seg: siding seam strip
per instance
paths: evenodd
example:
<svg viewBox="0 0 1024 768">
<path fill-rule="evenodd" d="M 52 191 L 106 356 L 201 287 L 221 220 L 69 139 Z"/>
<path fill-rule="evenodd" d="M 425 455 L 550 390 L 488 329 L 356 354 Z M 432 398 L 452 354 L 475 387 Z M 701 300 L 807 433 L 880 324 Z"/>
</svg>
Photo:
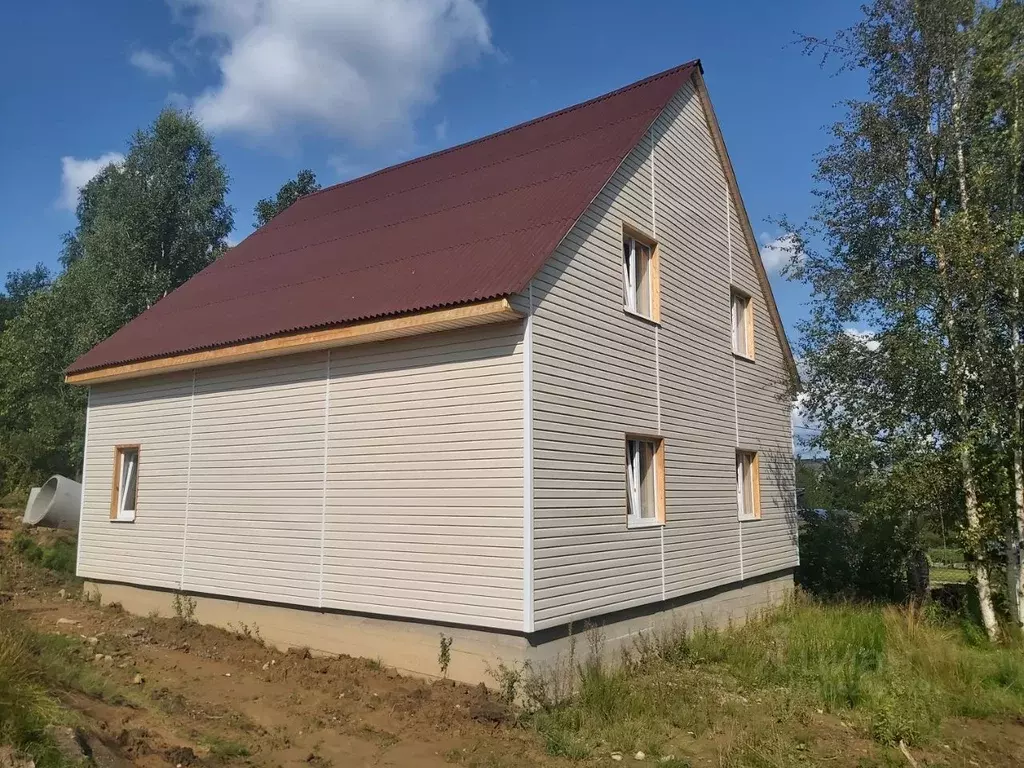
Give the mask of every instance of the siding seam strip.
<svg viewBox="0 0 1024 768">
<path fill-rule="evenodd" d="M 195 393 L 197 372 L 193 368 L 192 377 L 190 399 L 189 428 L 186 476 L 186 489 L 183 532 L 181 571 L 179 582 L 179 589 L 184 590 L 185 584 L 187 540 L 188 520 L 190 507 L 191 485 L 191 470 Z"/>
<path fill-rule="evenodd" d="M 86 478 L 88 443 L 88 436 L 91 405 L 91 398 L 92 386 L 87 387 L 87 403 L 83 442 L 82 474 L 81 481 L 81 495 L 82 499 L 77 536 L 76 549 L 76 576 L 80 576 L 79 568 L 82 561 L 81 557 L 82 539 L 83 539 L 82 532 L 85 520 L 85 510 L 84 497 L 87 491 Z"/>
<path fill-rule="evenodd" d="M 324 430 L 323 449 L 324 453 L 323 468 L 320 543 L 318 601 L 318 606 L 323 608 L 323 593 L 325 545 L 326 511 L 328 472 L 328 456 L 330 405 L 331 366 L 331 350 L 327 349 L 326 358 L 325 395 L 324 408 Z"/>
<path fill-rule="evenodd" d="M 657 418 L 657 428 L 659 437 L 663 437 L 662 432 L 661 376 L 660 357 L 660 330 L 656 325 L 654 329 L 655 375 Z M 655 121 L 649 130 L 650 148 L 650 173 L 651 219 L 652 235 L 657 237 L 655 177 L 655 165 L 656 147 L 654 136 Z M 662 601 L 666 600 L 666 567 L 664 545 L 664 529 L 667 524 L 667 509 L 663 510 L 664 524 L 659 528 Z M 666 482 L 667 478 L 662 478 L 662 483 Z"/>
<path fill-rule="evenodd" d="M 531 633 L 534 629 L 533 582 L 533 410 L 532 380 L 533 376 L 533 320 L 534 308 L 532 284 L 532 278 L 528 287 L 529 311 L 526 317 L 524 332 L 523 361 L 523 552 L 523 630 Z"/>
<path fill-rule="evenodd" d="M 733 283 L 733 264 L 731 242 L 731 203 L 728 182 L 726 179 L 725 190 L 725 209 L 727 244 L 730 284 L 730 288 Z M 740 447 L 740 430 L 738 408 L 737 373 L 735 356 L 733 355 L 731 360 L 732 364 L 732 381 L 734 408 L 734 419 L 736 448 Z M 739 575 L 740 581 L 744 581 L 743 534 L 743 521 L 739 519 L 738 494 L 737 489 L 737 521 L 739 556 Z M 730 323 L 732 315 L 732 296 L 730 291 Z"/>
</svg>

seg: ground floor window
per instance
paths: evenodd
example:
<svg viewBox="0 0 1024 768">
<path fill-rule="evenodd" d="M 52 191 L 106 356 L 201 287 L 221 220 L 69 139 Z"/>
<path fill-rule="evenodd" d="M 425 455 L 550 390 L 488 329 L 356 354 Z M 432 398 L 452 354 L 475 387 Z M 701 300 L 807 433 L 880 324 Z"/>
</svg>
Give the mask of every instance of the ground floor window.
<svg viewBox="0 0 1024 768">
<path fill-rule="evenodd" d="M 627 519 L 629 526 L 658 525 L 665 521 L 664 481 L 664 442 L 661 438 L 639 437 L 628 437 L 626 441 Z"/>
<path fill-rule="evenodd" d="M 120 445 L 115 448 L 114 474 L 112 487 L 110 516 L 112 520 L 129 522 L 134 520 L 136 514 L 140 448 L 138 445 Z"/>
</svg>

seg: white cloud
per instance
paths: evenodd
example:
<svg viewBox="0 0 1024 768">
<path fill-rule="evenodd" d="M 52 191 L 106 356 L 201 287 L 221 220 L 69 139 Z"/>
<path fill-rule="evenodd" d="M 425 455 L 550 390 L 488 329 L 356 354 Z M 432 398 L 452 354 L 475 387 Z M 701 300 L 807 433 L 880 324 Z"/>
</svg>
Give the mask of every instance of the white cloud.
<svg viewBox="0 0 1024 768">
<path fill-rule="evenodd" d="M 876 337 L 874 332 L 852 328 L 848 328 L 843 330 L 847 336 L 865 345 L 869 351 L 874 351 L 878 350 L 880 346 L 880 342 Z"/>
<path fill-rule="evenodd" d="M 761 238 L 760 254 L 766 270 L 771 273 L 778 273 L 790 260 L 798 244 L 797 238 L 792 232 L 773 238 L 766 233 L 762 233 Z"/>
<path fill-rule="evenodd" d="M 448 123 L 447 119 L 444 119 L 435 125 L 434 129 L 436 138 L 438 142 L 442 142 L 446 141 L 448 133 Z"/>
<path fill-rule="evenodd" d="M 433 101 L 443 75 L 491 50 L 490 27 L 477 0 L 256 0 L 242 4 L 234 0 L 167 0 L 191 29 L 195 44 L 212 43 L 221 81 L 196 97 L 193 108 L 210 129 L 241 132 L 264 138 L 307 129 L 366 144 L 408 132 L 416 109 Z"/>
<path fill-rule="evenodd" d="M 80 159 L 69 156 L 61 157 L 62 172 L 61 193 L 57 203 L 58 207 L 73 211 L 77 207 L 79 192 L 87 183 L 110 164 L 121 164 L 125 158 L 120 152 L 108 152 L 96 158 L 88 158 Z"/>
<path fill-rule="evenodd" d="M 129 60 L 131 64 L 140 70 L 149 75 L 157 77 L 173 77 L 174 73 L 174 67 L 172 61 L 157 53 L 143 49 L 142 48 L 131 53 Z"/>
</svg>

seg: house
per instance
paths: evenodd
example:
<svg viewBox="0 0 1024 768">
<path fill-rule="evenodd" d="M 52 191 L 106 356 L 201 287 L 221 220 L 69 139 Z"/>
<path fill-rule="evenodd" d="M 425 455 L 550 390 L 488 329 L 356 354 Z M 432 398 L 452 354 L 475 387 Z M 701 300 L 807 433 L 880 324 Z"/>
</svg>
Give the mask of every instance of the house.
<svg viewBox="0 0 1024 768">
<path fill-rule="evenodd" d="M 790 587 L 797 559 L 790 391 L 793 361 L 697 61 L 554 114 L 309 195 L 71 365 L 66 380 L 89 388 L 78 571 L 93 592 L 134 612 L 168 614 L 178 592 L 193 596 L 197 620 L 222 625 L 255 624 L 271 643 L 375 657 L 404 670 L 436 675 L 440 632 L 453 639 L 450 675 L 463 680 L 485 679 L 488 664 L 551 661 L 584 626 L 598 625 L 609 649 L 641 631 L 680 622 L 723 621 L 780 601 Z"/>
</svg>

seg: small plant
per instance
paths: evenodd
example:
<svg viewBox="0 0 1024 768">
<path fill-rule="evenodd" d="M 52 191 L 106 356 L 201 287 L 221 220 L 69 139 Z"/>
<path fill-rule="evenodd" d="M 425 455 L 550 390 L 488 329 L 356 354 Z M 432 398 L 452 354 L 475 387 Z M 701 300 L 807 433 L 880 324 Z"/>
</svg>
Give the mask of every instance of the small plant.
<svg viewBox="0 0 1024 768">
<path fill-rule="evenodd" d="M 451 660 L 451 650 L 453 638 L 440 633 L 440 647 L 438 659 L 439 666 L 442 678 L 447 679 L 449 667 Z"/>
<path fill-rule="evenodd" d="M 247 747 L 239 742 L 215 737 L 208 737 L 207 742 L 211 756 L 224 760 L 240 757 L 248 757 L 251 753 Z"/>
<path fill-rule="evenodd" d="M 265 647 L 265 642 L 262 636 L 259 628 L 257 624 L 248 625 L 244 622 L 238 622 L 238 625 L 228 624 L 229 629 L 231 629 L 237 637 L 247 639 L 254 641 L 260 645 Z"/>
<path fill-rule="evenodd" d="M 496 669 L 488 667 L 488 673 L 498 685 L 498 694 L 502 702 L 508 705 L 512 705 L 516 703 L 524 677 L 530 668 L 528 663 L 518 665 L 514 663 L 510 666 L 501 661 Z"/>
<path fill-rule="evenodd" d="M 174 596 L 172 606 L 175 615 L 182 623 L 189 624 L 195 623 L 195 614 L 197 603 L 194 597 L 177 591 Z"/>
</svg>

